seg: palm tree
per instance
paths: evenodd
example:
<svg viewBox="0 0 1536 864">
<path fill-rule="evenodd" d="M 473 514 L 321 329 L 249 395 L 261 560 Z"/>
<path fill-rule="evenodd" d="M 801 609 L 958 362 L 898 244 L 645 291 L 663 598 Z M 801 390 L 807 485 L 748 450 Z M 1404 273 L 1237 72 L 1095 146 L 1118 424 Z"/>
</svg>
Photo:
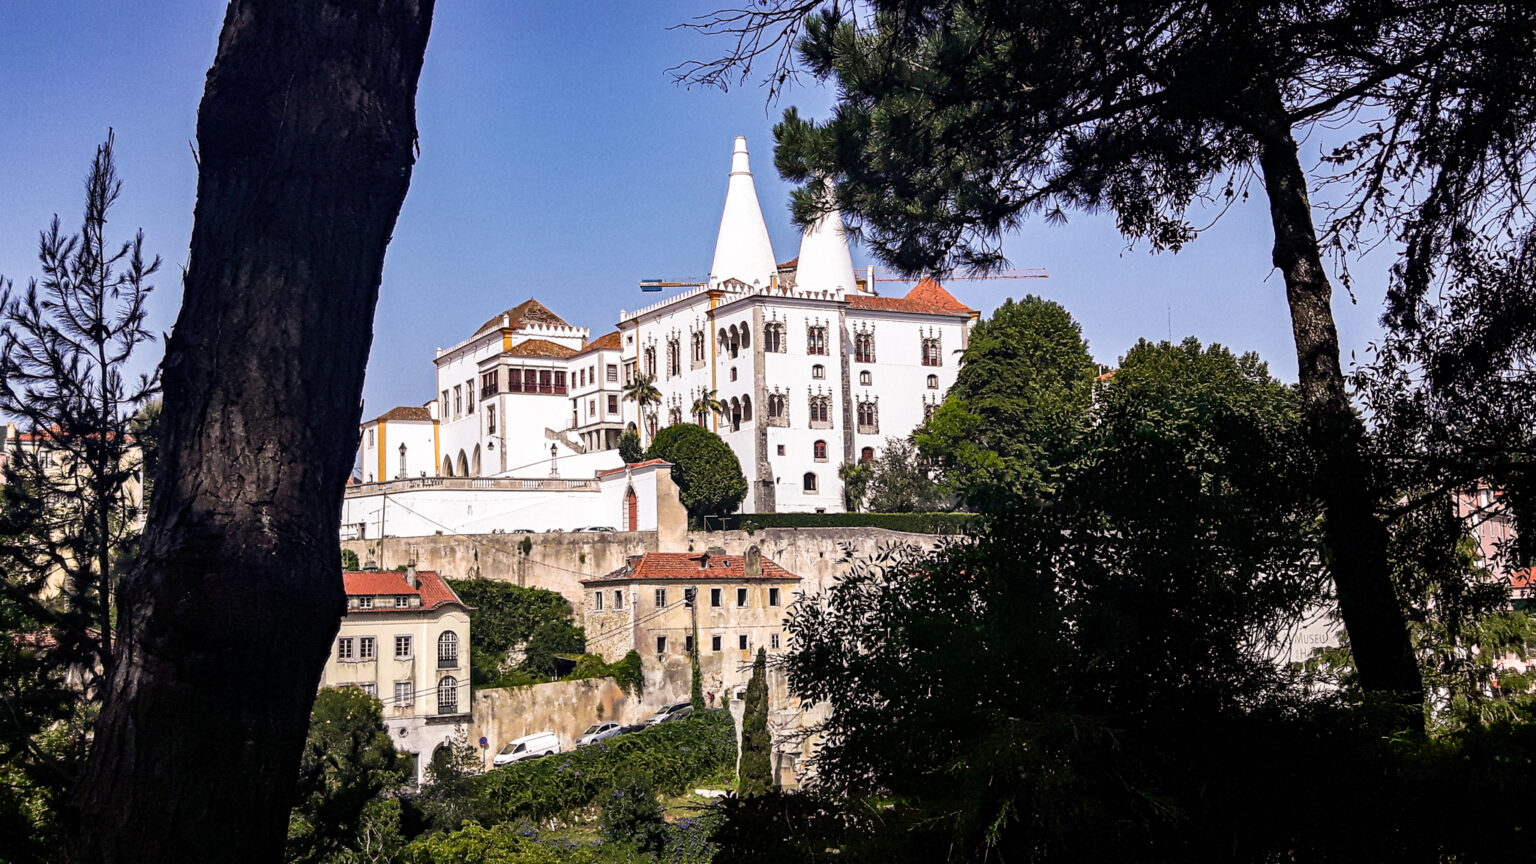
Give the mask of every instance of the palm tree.
<svg viewBox="0 0 1536 864">
<path fill-rule="evenodd" d="M 629 401 L 635 401 L 638 405 L 643 419 L 654 417 L 654 407 L 661 402 L 662 396 L 659 390 L 655 385 L 655 376 L 647 375 L 638 375 L 635 379 L 624 387 L 623 398 Z M 654 422 L 648 424 L 641 422 L 643 436 L 646 429 L 654 426 Z"/>
<path fill-rule="evenodd" d="M 702 418 L 709 414 L 722 415 L 726 413 L 727 409 L 726 403 L 717 398 L 717 390 L 712 389 L 702 393 L 695 401 L 690 409 L 692 414 L 696 418 Z"/>
</svg>

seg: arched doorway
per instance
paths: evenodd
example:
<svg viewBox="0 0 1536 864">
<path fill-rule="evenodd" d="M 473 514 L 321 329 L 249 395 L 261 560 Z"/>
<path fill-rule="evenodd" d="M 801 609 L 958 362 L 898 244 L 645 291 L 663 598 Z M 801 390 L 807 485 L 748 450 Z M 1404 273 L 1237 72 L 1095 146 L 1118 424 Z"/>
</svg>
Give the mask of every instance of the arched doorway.
<svg viewBox="0 0 1536 864">
<path fill-rule="evenodd" d="M 469 466 L 467 457 L 465 451 L 461 449 L 458 454 L 456 468 L 457 476 L 469 476 Z"/>
<path fill-rule="evenodd" d="M 454 475 L 452 460 L 450 456 L 445 456 L 443 460 L 441 471 L 441 475 L 445 477 L 453 477 Z"/>
<path fill-rule="evenodd" d="M 479 444 L 474 447 L 470 476 L 482 476 L 481 448 Z"/>
</svg>

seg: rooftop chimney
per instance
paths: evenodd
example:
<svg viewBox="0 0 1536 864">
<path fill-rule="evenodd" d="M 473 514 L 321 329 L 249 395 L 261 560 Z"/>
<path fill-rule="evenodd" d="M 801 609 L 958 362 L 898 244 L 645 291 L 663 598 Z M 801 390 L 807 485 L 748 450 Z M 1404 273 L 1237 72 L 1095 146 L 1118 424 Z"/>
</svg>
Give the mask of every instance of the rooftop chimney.
<svg viewBox="0 0 1536 864">
<path fill-rule="evenodd" d="M 797 289 L 807 291 L 833 291 L 839 289 L 848 292 L 856 291 L 856 278 L 851 259 L 851 253 L 840 212 L 834 209 L 806 229 L 802 236 L 796 272 L 795 284 Z M 831 181 L 825 181 L 823 193 L 830 197 L 832 190 Z"/>
<path fill-rule="evenodd" d="M 408 566 L 403 573 L 404 580 L 411 588 L 419 588 L 419 581 L 416 568 L 414 563 Z"/>
</svg>

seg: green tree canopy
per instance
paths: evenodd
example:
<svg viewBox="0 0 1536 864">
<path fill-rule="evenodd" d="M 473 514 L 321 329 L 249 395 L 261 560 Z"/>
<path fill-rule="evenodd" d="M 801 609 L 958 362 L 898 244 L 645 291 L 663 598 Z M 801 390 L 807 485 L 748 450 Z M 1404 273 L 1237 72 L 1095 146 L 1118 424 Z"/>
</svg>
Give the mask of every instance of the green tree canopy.
<svg viewBox="0 0 1536 864">
<path fill-rule="evenodd" d="M 382 704 L 356 687 L 322 689 L 316 699 L 302 757 L 297 794 L 289 825 L 287 860 L 293 864 L 308 864 L 327 860 L 353 848 L 360 834 L 365 808 L 385 789 L 399 784 L 404 779 L 398 769 L 397 756 L 382 719 Z"/>
<path fill-rule="evenodd" d="M 743 795 L 762 795 L 773 788 L 772 755 L 772 737 L 767 724 L 769 710 L 766 650 L 759 646 L 752 668 L 752 672 L 744 697 L 738 790 Z"/>
<path fill-rule="evenodd" d="M 892 437 L 886 440 L 877 459 L 869 464 L 856 467 L 868 472 L 864 480 L 864 491 L 870 513 L 893 513 L 931 512 L 942 509 L 947 496 L 937 480 L 929 460 L 922 455 L 910 439 Z M 861 477 L 853 471 L 847 472 L 854 477 L 853 483 L 845 476 L 845 484 L 852 487 Z"/>
<path fill-rule="evenodd" d="M 1007 300 L 989 319 L 977 323 L 962 357 L 957 381 L 932 417 L 914 435 L 918 447 L 942 466 L 948 483 L 973 507 L 992 510 L 1025 499 L 1051 495 L 1059 485 L 1058 475 L 1083 430 L 1096 368 L 1078 325 L 1061 305 L 1031 295 L 1018 302 Z"/>
<path fill-rule="evenodd" d="M 570 603 L 558 592 L 521 586 L 497 580 L 480 578 L 465 580 L 449 580 L 449 584 L 471 609 L 470 615 L 472 680 L 475 686 L 496 686 L 510 670 L 507 663 L 508 654 L 515 648 L 526 649 L 523 670 L 542 675 L 552 674 L 552 654 L 577 653 L 583 650 L 585 637 L 580 627 L 575 627 Z"/>
<path fill-rule="evenodd" d="M 706 516 L 727 514 L 735 510 L 747 494 L 747 485 L 737 457 L 718 435 L 694 424 L 675 424 L 659 431 L 645 454 L 648 459 L 663 459 L 674 464 L 673 478 L 679 486 L 681 501 L 693 520 L 701 520 Z"/>
</svg>

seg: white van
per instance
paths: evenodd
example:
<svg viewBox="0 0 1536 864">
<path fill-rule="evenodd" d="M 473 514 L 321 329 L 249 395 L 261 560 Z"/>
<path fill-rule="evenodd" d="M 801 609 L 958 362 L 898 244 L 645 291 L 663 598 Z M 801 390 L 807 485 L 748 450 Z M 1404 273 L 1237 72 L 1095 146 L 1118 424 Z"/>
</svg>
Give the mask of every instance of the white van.
<svg viewBox="0 0 1536 864">
<path fill-rule="evenodd" d="M 561 752 L 558 736 L 554 732 L 546 731 L 529 734 L 511 741 L 493 758 L 493 766 L 499 766 Z"/>
</svg>

